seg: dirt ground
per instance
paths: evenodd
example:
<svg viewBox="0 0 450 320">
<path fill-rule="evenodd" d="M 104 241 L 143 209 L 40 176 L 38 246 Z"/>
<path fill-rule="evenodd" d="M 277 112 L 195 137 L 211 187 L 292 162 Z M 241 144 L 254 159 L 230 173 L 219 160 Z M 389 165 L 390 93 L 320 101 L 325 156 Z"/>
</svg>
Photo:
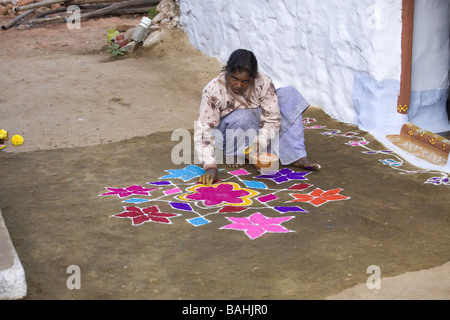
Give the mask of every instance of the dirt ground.
<svg viewBox="0 0 450 320">
<path fill-rule="evenodd" d="M 172 224 L 149 223 L 139 226 L 131 226 L 130 220 L 111 218 L 125 206 L 115 197 L 98 197 L 109 187 L 122 187 L 154 181 L 168 173 L 164 170 L 185 167 L 171 164 L 171 151 L 178 142 L 170 140 L 172 131 L 178 128 L 192 129 L 196 118 L 202 89 L 223 67 L 216 59 L 205 56 L 192 47 L 182 30 L 173 30 L 165 35 L 162 42 L 151 49 L 116 60 L 106 53 L 106 33 L 109 28 L 121 24 L 138 24 L 139 17 L 131 19 L 109 18 L 84 21 L 80 30 L 69 30 L 62 23 L 25 29 L 14 28 L 0 32 L 1 75 L 0 128 L 25 137 L 22 146 L 7 145 L 1 152 L 0 209 L 26 273 L 28 288 L 27 299 L 265 299 L 450 299 L 449 235 L 450 231 L 448 186 L 423 182 L 440 174 L 435 172 L 402 174 L 381 162 L 386 155 L 380 153 L 369 155 L 345 144 L 349 139 L 322 134 L 325 130 L 306 130 L 307 147 L 311 159 L 322 164 L 323 170 L 309 174 L 307 182 L 327 190 L 340 187 L 350 199 L 312 208 L 283 225 L 294 231 L 287 234 L 268 234 L 252 241 L 241 232 L 217 230 L 227 223 L 227 214 L 215 215 L 208 226 L 193 227 L 181 216 Z M 317 119 L 317 124 L 346 132 L 356 132 L 367 140 L 373 150 L 384 150 L 383 146 L 366 133 L 330 118 L 318 108 L 309 108 L 303 116 Z M 81 290 L 68 290 L 66 268 L 72 265 L 80 266 L 82 279 Z M 380 266 L 382 279 L 381 289 L 369 290 L 366 285 L 369 275 L 366 271 L 370 265 Z M 256 176 L 255 168 L 247 164 L 244 168 Z M 418 170 L 406 163 L 402 167 L 412 170 Z"/>
</svg>

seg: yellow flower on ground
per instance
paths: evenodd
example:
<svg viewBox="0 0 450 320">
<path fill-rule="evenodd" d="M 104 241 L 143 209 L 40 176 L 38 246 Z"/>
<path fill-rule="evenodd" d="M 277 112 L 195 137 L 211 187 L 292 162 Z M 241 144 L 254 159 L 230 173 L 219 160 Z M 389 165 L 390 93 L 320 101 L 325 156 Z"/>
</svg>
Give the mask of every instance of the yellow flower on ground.
<svg viewBox="0 0 450 320">
<path fill-rule="evenodd" d="M 22 145 L 24 140 L 22 136 L 18 135 L 14 135 L 11 139 L 11 143 L 16 146 Z"/>
<path fill-rule="evenodd" d="M 0 129 L 0 139 L 5 139 L 8 135 L 7 131 L 3 129 Z"/>
</svg>

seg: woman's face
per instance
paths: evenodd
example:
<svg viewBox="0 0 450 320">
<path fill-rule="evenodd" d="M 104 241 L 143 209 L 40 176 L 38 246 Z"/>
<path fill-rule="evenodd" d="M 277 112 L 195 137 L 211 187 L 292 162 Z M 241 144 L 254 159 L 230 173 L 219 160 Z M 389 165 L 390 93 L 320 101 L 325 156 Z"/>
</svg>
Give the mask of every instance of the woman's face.
<svg viewBox="0 0 450 320">
<path fill-rule="evenodd" d="M 241 94 L 248 88 L 251 83 L 252 79 L 248 71 L 237 71 L 232 73 L 228 73 L 226 78 L 229 86 L 233 93 L 237 94 Z"/>
</svg>

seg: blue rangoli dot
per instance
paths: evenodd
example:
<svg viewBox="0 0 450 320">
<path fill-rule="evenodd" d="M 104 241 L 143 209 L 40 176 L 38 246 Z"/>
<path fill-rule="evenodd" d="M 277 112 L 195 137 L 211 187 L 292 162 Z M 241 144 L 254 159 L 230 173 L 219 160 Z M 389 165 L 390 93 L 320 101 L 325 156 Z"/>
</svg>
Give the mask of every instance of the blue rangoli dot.
<svg viewBox="0 0 450 320">
<path fill-rule="evenodd" d="M 165 170 L 171 174 L 162 177 L 159 179 L 167 179 L 180 178 L 184 180 L 185 181 L 187 181 L 195 177 L 197 177 L 205 173 L 205 170 L 197 166 L 193 165 L 189 165 L 183 169 L 179 169 Z"/>
<path fill-rule="evenodd" d="M 250 188 L 263 189 L 267 189 L 267 185 L 265 183 L 258 181 L 242 180 L 246 186 Z"/>
<path fill-rule="evenodd" d="M 128 199 L 121 202 L 130 203 L 136 203 L 134 204 L 145 202 L 151 201 L 149 199 L 137 198 L 132 198 Z"/>
<path fill-rule="evenodd" d="M 199 226 L 207 224 L 211 222 L 203 217 L 199 217 L 195 218 L 187 219 L 188 222 L 194 226 Z"/>
</svg>

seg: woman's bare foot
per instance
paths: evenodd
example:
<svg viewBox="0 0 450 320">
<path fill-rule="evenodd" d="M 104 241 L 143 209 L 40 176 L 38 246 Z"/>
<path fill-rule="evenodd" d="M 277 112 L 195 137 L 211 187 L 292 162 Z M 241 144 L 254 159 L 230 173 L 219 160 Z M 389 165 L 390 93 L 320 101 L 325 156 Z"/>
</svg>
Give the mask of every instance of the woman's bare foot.
<svg viewBox="0 0 450 320">
<path fill-rule="evenodd" d="M 318 164 L 314 164 L 309 161 L 306 157 L 303 157 L 291 164 L 295 167 L 303 168 L 312 171 L 316 171 L 320 169 L 322 167 Z"/>
</svg>

